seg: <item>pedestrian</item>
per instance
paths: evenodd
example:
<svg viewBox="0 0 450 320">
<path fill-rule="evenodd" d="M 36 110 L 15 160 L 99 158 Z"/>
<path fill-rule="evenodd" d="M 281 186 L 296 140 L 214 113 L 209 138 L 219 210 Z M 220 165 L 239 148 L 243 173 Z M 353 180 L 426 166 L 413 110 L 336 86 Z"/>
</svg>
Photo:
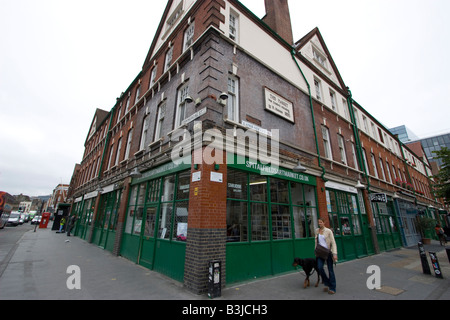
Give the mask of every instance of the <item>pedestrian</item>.
<svg viewBox="0 0 450 320">
<path fill-rule="evenodd" d="M 70 236 L 70 233 L 73 228 L 74 227 L 76 222 L 78 219 L 77 215 L 74 215 L 70 217 L 69 220 L 67 231 L 67 236 Z"/>
<path fill-rule="evenodd" d="M 441 247 L 442 246 L 444 246 L 447 242 L 445 233 L 443 229 L 440 224 L 436 224 L 435 231 L 439 239 Z"/>
<path fill-rule="evenodd" d="M 332 230 L 326 228 L 323 220 L 318 218 L 319 229 L 316 230 L 316 248 L 319 244 L 329 250 L 328 257 L 325 259 L 317 256 L 317 260 L 318 268 L 324 284 L 327 288 L 324 288 L 324 292 L 328 292 L 330 294 L 336 294 L 336 279 L 333 267 L 333 264 L 338 261 L 337 248 L 334 236 Z M 327 266 L 329 275 L 327 275 L 324 269 L 325 263 Z"/>
<path fill-rule="evenodd" d="M 65 217 L 61 217 L 63 218 L 60 220 L 60 225 L 59 232 L 57 233 L 62 233 L 66 222 L 66 218 Z"/>
</svg>

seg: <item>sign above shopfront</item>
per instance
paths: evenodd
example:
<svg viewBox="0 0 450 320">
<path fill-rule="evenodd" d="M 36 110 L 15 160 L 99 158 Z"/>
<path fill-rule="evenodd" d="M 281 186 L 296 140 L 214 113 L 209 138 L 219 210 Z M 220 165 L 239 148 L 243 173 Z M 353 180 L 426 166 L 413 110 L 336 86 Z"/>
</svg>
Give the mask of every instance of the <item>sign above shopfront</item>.
<svg viewBox="0 0 450 320">
<path fill-rule="evenodd" d="M 371 202 L 378 203 L 386 203 L 388 202 L 387 195 L 383 193 L 374 193 L 369 195 L 370 199 Z"/>
<path fill-rule="evenodd" d="M 273 166 L 269 164 L 263 164 L 259 161 L 253 160 L 234 154 L 227 153 L 227 166 L 233 168 L 253 172 L 261 175 L 283 179 L 305 184 L 316 186 L 317 185 L 316 178 L 310 175 L 302 173 L 296 173 L 289 169 L 284 168 L 277 166 Z"/>
</svg>

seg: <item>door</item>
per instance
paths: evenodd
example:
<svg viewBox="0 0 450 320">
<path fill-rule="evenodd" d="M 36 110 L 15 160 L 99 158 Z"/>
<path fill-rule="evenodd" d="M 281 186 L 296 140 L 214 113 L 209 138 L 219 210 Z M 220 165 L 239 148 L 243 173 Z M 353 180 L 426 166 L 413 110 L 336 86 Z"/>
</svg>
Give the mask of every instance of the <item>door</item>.
<svg viewBox="0 0 450 320">
<path fill-rule="evenodd" d="M 148 268 L 153 269 L 154 253 L 155 242 L 154 235 L 156 223 L 156 217 L 158 208 L 155 204 L 146 208 L 143 219 L 144 223 L 142 225 L 142 232 L 140 240 L 140 243 L 138 263 Z"/>
</svg>

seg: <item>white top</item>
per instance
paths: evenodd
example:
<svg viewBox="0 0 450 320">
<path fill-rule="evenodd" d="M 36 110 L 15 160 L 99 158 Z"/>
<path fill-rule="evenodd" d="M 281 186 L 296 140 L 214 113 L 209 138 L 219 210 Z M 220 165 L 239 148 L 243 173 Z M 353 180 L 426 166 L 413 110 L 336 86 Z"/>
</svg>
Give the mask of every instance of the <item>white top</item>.
<svg viewBox="0 0 450 320">
<path fill-rule="evenodd" d="M 325 239 L 325 236 L 320 234 L 318 236 L 318 241 L 320 245 L 328 249 L 329 249 Z"/>
</svg>

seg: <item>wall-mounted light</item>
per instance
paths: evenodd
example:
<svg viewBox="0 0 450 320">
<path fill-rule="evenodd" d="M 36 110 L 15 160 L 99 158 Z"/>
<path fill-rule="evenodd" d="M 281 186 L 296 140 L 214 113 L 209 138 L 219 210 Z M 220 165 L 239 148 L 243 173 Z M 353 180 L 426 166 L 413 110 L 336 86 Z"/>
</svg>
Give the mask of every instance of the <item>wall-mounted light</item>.
<svg viewBox="0 0 450 320">
<path fill-rule="evenodd" d="M 301 164 L 300 160 L 298 160 L 298 164 L 297 165 L 293 170 L 294 172 L 299 173 L 303 173 L 307 171 L 307 169 Z"/>
<path fill-rule="evenodd" d="M 142 174 L 137 167 L 133 169 L 129 176 L 129 177 L 133 178 L 133 179 L 142 177 Z"/>
<path fill-rule="evenodd" d="M 360 181 L 359 179 L 358 182 L 356 186 L 354 187 L 357 189 L 361 189 L 359 190 L 365 189 L 365 187 Z"/>
</svg>

